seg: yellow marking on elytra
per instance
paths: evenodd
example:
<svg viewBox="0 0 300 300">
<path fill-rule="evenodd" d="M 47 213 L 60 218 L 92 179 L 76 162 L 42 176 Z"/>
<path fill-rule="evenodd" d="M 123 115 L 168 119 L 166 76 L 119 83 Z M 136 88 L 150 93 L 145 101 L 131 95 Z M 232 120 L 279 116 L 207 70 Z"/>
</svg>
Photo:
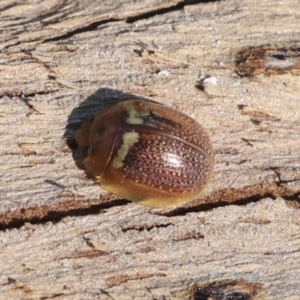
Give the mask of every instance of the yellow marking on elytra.
<svg viewBox="0 0 300 300">
<path fill-rule="evenodd" d="M 124 164 L 124 160 L 130 149 L 139 139 L 139 134 L 135 132 L 127 132 L 123 134 L 123 142 L 121 146 L 118 151 L 117 156 L 114 158 L 113 163 L 113 168 L 117 169 L 122 167 Z"/>
<path fill-rule="evenodd" d="M 148 109 L 143 112 L 145 113 L 141 113 L 136 110 L 134 106 L 134 101 L 130 102 L 132 103 L 128 103 L 127 108 L 126 106 L 129 117 L 126 120 L 126 122 L 130 124 L 134 124 L 138 125 L 143 124 L 144 120 L 143 119 L 144 116 L 148 116 L 150 114 Z"/>
<path fill-rule="evenodd" d="M 95 182 L 99 184 L 101 184 L 101 176 L 96 176 L 95 178 Z"/>
</svg>

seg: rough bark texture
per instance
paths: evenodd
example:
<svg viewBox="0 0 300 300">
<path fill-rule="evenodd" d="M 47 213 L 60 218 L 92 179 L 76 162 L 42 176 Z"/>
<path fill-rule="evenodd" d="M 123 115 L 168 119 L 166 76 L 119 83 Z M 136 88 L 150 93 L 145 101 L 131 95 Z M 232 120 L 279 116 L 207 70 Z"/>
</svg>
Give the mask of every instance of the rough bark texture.
<svg viewBox="0 0 300 300">
<path fill-rule="evenodd" d="M 267 0 L 185 1 L 132 0 L 122 1 L 78 1 L 46 0 L 42 1 L 4 1 L 0 5 L 0 50 L 0 120 L 1 124 L 0 167 L 1 180 L 0 189 L 0 299 L 232 299 L 300 299 L 300 217 L 299 206 L 300 184 L 300 34 L 299 30 L 300 4 L 298 0 L 276 1 Z M 216 154 L 215 176 L 203 196 L 183 207 L 171 210 L 150 209 L 109 194 L 93 183 L 81 169 L 73 139 L 82 122 L 99 110 L 121 100 L 134 97 L 150 98 L 183 111 L 198 120 L 210 133 Z"/>
</svg>

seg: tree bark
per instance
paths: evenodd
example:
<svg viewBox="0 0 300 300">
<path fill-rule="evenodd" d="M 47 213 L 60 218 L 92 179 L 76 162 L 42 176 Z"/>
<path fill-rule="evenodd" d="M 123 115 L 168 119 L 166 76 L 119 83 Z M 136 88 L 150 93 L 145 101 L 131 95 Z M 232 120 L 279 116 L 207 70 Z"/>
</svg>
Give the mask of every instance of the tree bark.
<svg viewBox="0 0 300 300">
<path fill-rule="evenodd" d="M 1 182 L 0 187 L 0 299 L 290 299 L 300 299 L 300 219 L 299 206 L 300 184 L 300 64 L 299 21 L 300 3 L 296 0 L 281 2 L 266 0 L 186 1 L 88 1 L 45 0 L 20 2 L 8 1 L 0 5 L 1 42 L 0 47 L 0 116 L 1 124 L 0 165 Z M 199 121 L 209 132 L 217 156 L 213 180 L 200 198 L 181 207 L 167 210 L 153 209 L 121 199 L 103 190 L 85 175 L 82 169 L 80 153 L 74 143 L 74 137 L 83 122 L 105 107 L 122 100 L 137 98 L 151 99 L 178 109 Z"/>
</svg>

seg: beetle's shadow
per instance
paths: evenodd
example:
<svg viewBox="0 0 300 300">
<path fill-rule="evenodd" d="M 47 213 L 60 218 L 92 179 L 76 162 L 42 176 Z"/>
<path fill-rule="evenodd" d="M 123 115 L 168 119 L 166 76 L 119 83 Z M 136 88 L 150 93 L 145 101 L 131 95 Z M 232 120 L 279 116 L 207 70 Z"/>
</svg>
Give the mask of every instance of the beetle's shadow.
<svg viewBox="0 0 300 300">
<path fill-rule="evenodd" d="M 117 103 L 132 99 L 137 99 L 145 101 L 149 101 L 154 102 L 151 100 L 146 98 L 131 94 L 125 93 L 115 90 L 107 88 L 100 88 L 93 94 L 88 97 L 75 108 L 72 111 L 68 117 L 67 125 L 66 125 L 63 137 L 66 141 L 68 146 L 72 152 L 72 156 L 74 160 L 77 167 L 83 170 L 85 170 L 83 163 L 84 158 L 87 156 L 88 148 L 86 147 L 79 147 L 76 141 L 76 135 L 82 126 L 85 121 L 90 121 L 94 119 L 95 115 L 99 113 L 100 111 Z"/>
</svg>

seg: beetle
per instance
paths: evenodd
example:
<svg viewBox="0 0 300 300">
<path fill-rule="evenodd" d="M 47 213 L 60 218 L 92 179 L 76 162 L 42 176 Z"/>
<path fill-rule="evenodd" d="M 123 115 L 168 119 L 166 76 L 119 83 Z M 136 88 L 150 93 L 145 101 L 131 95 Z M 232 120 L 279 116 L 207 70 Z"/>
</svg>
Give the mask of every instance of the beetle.
<svg viewBox="0 0 300 300">
<path fill-rule="evenodd" d="M 102 188 L 123 198 L 153 207 L 175 207 L 191 201 L 200 195 L 211 179 L 214 165 L 214 152 L 208 134 L 200 124 L 186 114 L 172 108 L 157 103 L 138 100 L 129 100 L 115 104 L 99 112 L 92 121 L 85 122 L 77 134 L 76 140 L 79 147 L 88 147 L 88 154 L 83 161 L 84 168 Z"/>
</svg>

